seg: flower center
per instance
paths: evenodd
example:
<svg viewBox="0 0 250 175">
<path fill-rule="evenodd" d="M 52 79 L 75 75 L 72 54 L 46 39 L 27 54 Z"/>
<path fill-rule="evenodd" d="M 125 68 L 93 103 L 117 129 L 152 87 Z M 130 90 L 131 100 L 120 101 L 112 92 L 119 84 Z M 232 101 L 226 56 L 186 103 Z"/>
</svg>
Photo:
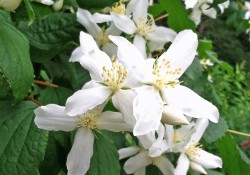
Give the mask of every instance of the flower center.
<svg viewBox="0 0 250 175">
<path fill-rule="evenodd" d="M 117 62 L 113 62 L 111 68 L 106 68 L 108 67 L 104 66 L 103 69 L 102 77 L 105 84 L 115 91 L 121 88 L 123 84 L 127 74 L 127 72 L 126 68 L 122 66 L 122 65 Z"/>
<path fill-rule="evenodd" d="M 154 67 L 152 74 L 155 75 L 156 79 L 155 82 L 155 87 L 159 89 L 166 88 L 167 86 L 171 86 L 173 89 L 175 86 L 175 85 L 180 83 L 178 79 L 179 77 L 178 75 L 180 74 L 181 68 L 171 69 L 171 65 L 170 62 L 165 59 L 160 63 L 162 64 L 155 64 Z"/>
<path fill-rule="evenodd" d="M 194 141 L 192 141 L 192 143 L 187 147 L 186 152 L 186 153 L 188 156 L 193 158 L 201 156 L 199 154 L 200 149 L 201 151 L 202 145 L 201 144 Z"/>
<path fill-rule="evenodd" d="M 137 33 L 141 34 L 139 35 L 144 35 L 142 36 L 149 34 L 147 33 L 151 33 L 154 32 L 153 25 L 153 21 L 152 19 L 148 20 L 145 18 L 140 18 L 136 21 L 137 29 Z"/>
<path fill-rule="evenodd" d="M 87 127 L 91 129 L 95 129 L 97 128 L 96 123 L 97 125 L 97 117 L 101 114 L 102 110 L 103 109 L 99 106 L 95 107 L 94 109 L 90 110 L 83 114 L 84 115 L 79 116 L 79 118 L 77 122 L 77 126 L 78 128 L 83 127 Z"/>
<path fill-rule="evenodd" d="M 150 164 L 155 165 L 160 162 L 161 162 L 163 158 L 161 157 L 163 156 L 159 156 L 157 157 L 150 157 Z"/>
<path fill-rule="evenodd" d="M 106 32 L 106 29 L 104 28 L 102 28 L 102 31 L 101 31 L 97 34 L 96 39 L 97 43 L 102 46 L 109 42 L 108 35 Z"/>
<path fill-rule="evenodd" d="M 116 2 L 114 6 L 112 6 L 112 11 L 118 14 L 120 14 L 124 15 L 125 13 L 125 9 L 126 11 L 125 5 L 121 2 L 123 1 L 119 1 L 117 4 Z"/>
<path fill-rule="evenodd" d="M 178 143 L 181 142 L 181 138 L 179 133 L 175 131 L 174 133 L 173 140 L 174 143 Z"/>
</svg>

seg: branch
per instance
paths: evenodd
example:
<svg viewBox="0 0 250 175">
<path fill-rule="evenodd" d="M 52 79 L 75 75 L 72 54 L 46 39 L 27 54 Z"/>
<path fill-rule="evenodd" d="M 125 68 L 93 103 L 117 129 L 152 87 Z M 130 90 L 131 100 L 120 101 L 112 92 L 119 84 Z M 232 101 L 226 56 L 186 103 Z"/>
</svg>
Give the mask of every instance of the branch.
<svg viewBox="0 0 250 175">
<path fill-rule="evenodd" d="M 160 16 L 156 18 L 155 17 L 155 21 L 158 21 L 167 17 L 168 17 L 168 14 L 165 14 Z"/>
<path fill-rule="evenodd" d="M 32 80 L 35 81 L 33 82 L 39 85 L 41 85 L 51 87 L 58 88 L 59 86 L 55 84 L 43 81 L 36 80 Z"/>
<path fill-rule="evenodd" d="M 43 105 L 32 97 L 28 96 L 24 98 L 27 100 L 30 100 L 31 101 L 39 106 L 41 106 Z"/>
<path fill-rule="evenodd" d="M 250 134 L 245 133 L 233 130 L 227 130 L 228 133 L 229 131 L 229 133 L 241 136 L 250 137 Z"/>
</svg>

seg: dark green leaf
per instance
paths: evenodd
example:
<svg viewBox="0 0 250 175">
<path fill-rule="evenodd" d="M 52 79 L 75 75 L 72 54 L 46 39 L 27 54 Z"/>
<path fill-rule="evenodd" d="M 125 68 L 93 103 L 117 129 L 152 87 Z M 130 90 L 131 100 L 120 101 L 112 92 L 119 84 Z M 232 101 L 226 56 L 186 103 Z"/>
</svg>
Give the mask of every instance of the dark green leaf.
<svg viewBox="0 0 250 175">
<path fill-rule="evenodd" d="M 223 160 L 223 167 L 225 170 L 227 175 L 248 175 L 250 171 L 250 164 L 249 164 L 243 160 L 239 151 L 239 148 L 235 140 L 228 134 L 218 140 L 216 144 L 220 152 L 222 160 Z"/>
<path fill-rule="evenodd" d="M 159 4 L 155 4 L 151 6 L 148 8 L 148 13 L 152 14 L 155 18 L 156 17 L 158 16 L 166 10 Z"/>
<path fill-rule="evenodd" d="M 37 106 L 30 102 L 24 102 L 19 105 L 11 107 L 5 107 L 0 109 L 0 141 L 0 169 L 1 175 L 38 175 L 39 173 L 38 169 L 40 164 L 43 159 L 47 142 L 47 132 L 38 129 L 34 124 L 34 110 Z"/>
<path fill-rule="evenodd" d="M 210 143 L 215 141 L 222 137 L 223 136 L 224 136 L 228 128 L 227 122 L 223 119 L 225 118 L 220 117 L 218 123 L 210 123 L 203 136 L 203 138 L 204 138 L 206 142 Z"/>
<path fill-rule="evenodd" d="M 79 35 L 80 31 L 80 24 L 76 21 L 76 17 L 74 14 L 54 13 L 35 21 L 32 25 L 28 26 L 27 23 L 23 23 L 20 25 L 20 29 L 26 36 L 29 40 L 31 45 L 40 49 L 47 50 L 51 49 L 60 48 L 64 46 L 66 44 L 71 41 L 78 40 Z"/>
<path fill-rule="evenodd" d="M 41 89 L 41 93 L 38 99 L 38 101 L 44 105 L 51 103 L 56 103 L 54 104 L 62 105 L 64 106 L 66 101 L 69 96 L 73 94 L 74 93 L 70 90 L 62 87 L 56 88 L 55 88 L 48 87 L 42 90 Z"/>
<path fill-rule="evenodd" d="M 9 84 L 11 88 L 16 101 L 16 102 L 20 102 L 26 95 L 32 84 L 33 76 L 33 68 L 30 60 L 29 49 L 29 45 L 27 40 L 24 35 L 11 25 L 7 23 L 0 21 L 0 34 L 1 32 L 0 39 L 0 68 L 4 76 Z"/>
<path fill-rule="evenodd" d="M 11 21 L 10 13 L 3 10 L 0 10 L 0 21 L 8 22 L 12 22 Z"/>
<path fill-rule="evenodd" d="M 169 27 L 173 29 L 177 32 L 179 32 L 185 29 L 190 29 L 195 30 L 195 26 L 194 22 L 189 19 L 187 13 L 187 12 L 181 0 L 159 0 L 159 2 L 169 15 L 167 20 Z"/>
<path fill-rule="evenodd" d="M 115 147 L 112 143 L 111 141 L 106 138 L 101 134 L 100 133 L 96 133 L 96 135 L 94 145 L 94 153 L 92 158 L 91 161 L 90 169 L 88 170 L 87 175 L 119 175 L 120 173 L 120 167 L 117 149 Z"/>
<path fill-rule="evenodd" d="M 89 9 L 92 8 L 102 8 L 110 6 L 112 6 L 112 4 L 119 1 L 120 0 L 94 0 L 96 1 L 90 0 L 77 0 L 77 2 L 81 8 Z"/>
<path fill-rule="evenodd" d="M 35 18 L 35 14 L 33 9 L 29 0 L 24 0 L 24 1 L 26 8 L 26 9 L 28 13 L 29 21 L 29 25 L 30 25 L 34 22 Z"/>
</svg>

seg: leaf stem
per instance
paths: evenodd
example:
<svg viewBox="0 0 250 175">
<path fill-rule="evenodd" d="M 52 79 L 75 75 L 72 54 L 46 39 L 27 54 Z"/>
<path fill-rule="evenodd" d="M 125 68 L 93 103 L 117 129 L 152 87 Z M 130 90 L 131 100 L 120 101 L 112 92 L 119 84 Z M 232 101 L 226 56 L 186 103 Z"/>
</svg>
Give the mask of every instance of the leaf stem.
<svg viewBox="0 0 250 175">
<path fill-rule="evenodd" d="M 41 106 L 43 105 L 32 97 L 28 96 L 24 98 L 27 100 L 30 100 L 31 101 L 39 106 Z"/>
<path fill-rule="evenodd" d="M 167 17 L 168 17 L 168 14 L 164 14 L 160 16 L 155 19 L 155 21 L 158 21 Z"/>
<path fill-rule="evenodd" d="M 229 133 L 241 136 L 250 137 L 250 134 L 245 133 L 233 130 L 227 130 L 228 133 L 229 131 Z"/>
<path fill-rule="evenodd" d="M 58 88 L 59 86 L 55 84 L 43 81 L 38 80 L 34 80 L 34 83 L 45 86 L 51 87 Z"/>
</svg>

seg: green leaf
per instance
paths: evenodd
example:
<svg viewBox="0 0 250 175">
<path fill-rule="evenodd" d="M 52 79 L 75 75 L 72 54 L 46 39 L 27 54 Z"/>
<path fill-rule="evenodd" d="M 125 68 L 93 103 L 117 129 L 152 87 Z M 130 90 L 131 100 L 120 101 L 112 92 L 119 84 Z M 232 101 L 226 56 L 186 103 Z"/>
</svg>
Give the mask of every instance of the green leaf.
<svg viewBox="0 0 250 175">
<path fill-rule="evenodd" d="M 14 98 L 15 98 L 16 102 L 20 102 L 26 95 L 32 84 L 33 76 L 33 69 L 32 64 L 30 60 L 29 49 L 29 45 L 27 40 L 24 35 L 11 25 L 7 23 L 0 21 L 0 34 L 1 32 L 0 39 L 0 69 L 2 73 L 7 80 L 12 90 Z"/>
<path fill-rule="evenodd" d="M 33 9 L 29 0 L 24 0 L 25 6 L 28 13 L 29 21 L 28 25 L 29 24 L 30 25 L 34 22 L 35 18 L 35 13 Z"/>
<path fill-rule="evenodd" d="M 12 22 L 11 21 L 10 13 L 6 11 L 2 10 L 0 10 L 0 21 L 8 22 Z"/>
<path fill-rule="evenodd" d="M 185 73 L 189 78 L 193 80 L 197 79 L 202 76 L 203 68 L 200 63 L 199 60 L 200 59 L 195 58 L 193 62 L 190 67 L 189 67 Z"/>
<path fill-rule="evenodd" d="M 118 154 L 117 150 L 110 140 L 104 137 L 105 136 L 97 132 L 96 135 L 94 145 L 94 153 L 92 158 L 91 161 L 90 169 L 88 170 L 87 175 L 119 175 L 120 173 L 120 167 Z"/>
<path fill-rule="evenodd" d="M 40 130 L 35 126 L 34 121 L 34 110 L 37 106 L 30 102 L 22 102 L 20 105 L 11 107 L 12 106 L 1 108 L 0 111 L 0 165 L 0 169 L 1 175 L 38 175 L 39 173 L 38 169 L 40 164 L 43 159 L 44 154 L 47 143 L 47 132 Z"/>
<path fill-rule="evenodd" d="M 77 21 L 75 15 L 73 14 L 59 13 L 55 13 L 48 15 L 43 18 L 40 19 L 35 21 L 32 25 L 28 26 L 27 23 L 22 23 L 19 27 L 21 31 L 25 34 L 29 41 L 31 45 L 40 49 L 46 50 L 53 49 L 57 48 L 57 49 L 62 47 L 66 44 L 71 41 L 78 40 L 79 35 L 81 26 L 80 25 Z"/>
<path fill-rule="evenodd" d="M 250 170 L 250 164 L 246 162 L 243 160 L 239 151 L 239 148 L 235 140 L 228 134 L 218 140 L 216 144 L 220 152 L 222 160 L 223 160 L 223 167 L 225 170 L 226 171 L 225 174 L 230 175 L 245 175 L 249 174 Z"/>
<path fill-rule="evenodd" d="M 187 12 L 181 0 L 159 0 L 159 2 L 162 6 L 168 13 L 169 15 L 167 20 L 169 27 L 173 29 L 177 32 L 179 32 L 185 29 L 190 29 L 195 30 L 195 26 L 196 27 L 193 21 L 191 21 L 188 17 Z"/>
<path fill-rule="evenodd" d="M 159 4 L 154 4 L 151 6 L 149 6 L 148 11 L 148 13 L 152 14 L 155 18 L 156 17 L 165 11 L 165 9 Z"/>
<path fill-rule="evenodd" d="M 54 104 L 62 105 L 64 106 L 66 101 L 69 96 L 73 94 L 73 91 L 70 90 L 62 87 L 56 88 L 47 87 L 43 90 L 42 90 L 40 95 L 38 99 L 38 101 L 44 105 L 51 103 L 56 103 Z"/>
<path fill-rule="evenodd" d="M 203 138 L 204 138 L 206 142 L 210 143 L 215 141 L 219 139 L 220 138 L 225 135 L 226 131 L 228 130 L 228 126 L 227 123 L 224 118 L 220 117 L 218 123 L 210 123 L 203 136 Z"/>
</svg>

